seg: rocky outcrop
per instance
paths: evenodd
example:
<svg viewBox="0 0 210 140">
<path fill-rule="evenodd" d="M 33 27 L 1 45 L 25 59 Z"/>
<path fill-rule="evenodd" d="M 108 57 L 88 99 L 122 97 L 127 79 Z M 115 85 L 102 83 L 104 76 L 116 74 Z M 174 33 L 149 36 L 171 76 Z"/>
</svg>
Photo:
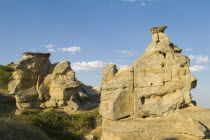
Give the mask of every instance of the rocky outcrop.
<svg viewBox="0 0 210 140">
<path fill-rule="evenodd" d="M 77 110 L 81 108 L 88 109 L 81 105 L 79 91 L 84 89 L 85 85 L 81 85 L 75 77 L 75 72 L 71 68 L 69 62 L 65 61 L 58 63 L 52 65 L 49 59 L 50 55 L 49 53 L 23 53 L 23 60 L 19 61 L 15 68 L 13 75 L 13 80 L 9 84 L 9 90 L 10 94 L 14 94 L 16 98 L 16 102 L 18 109 L 22 110 L 27 109 L 41 108 L 45 109 L 48 108 L 63 108 L 66 110 Z M 98 96 L 98 92 L 91 93 L 93 92 L 84 92 L 85 95 L 88 96 L 91 94 Z M 98 104 L 98 101 L 93 101 L 95 108 Z"/>
<path fill-rule="evenodd" d="M 144 54 L 140 57 L 133 63 L 134 73 L 134 87 L 135 107 L 134 112 L 135 116 L 143 117 L 158 116 L 162 116 L 174 112 L 175 110 L 189 106 L 191 106 L 191 97 L 190 90 L 196 87 L 196 78 L 190 74 L 189 65 L 190 65 L 190 61 L 188 57 L 181 54 L 181 49 L 177 47 L 177 46 L 170 42 L 169 37 L 165 34 L 161 32 L 158 32 L 152 35 L 152 42 L 146 50 Z"/>
<path fill-rule="evenodd" d="M 103 120 L 103 131 L 102 140 L 140 140 L 138 139 L 145 140 L 200 140 L 206 138 L 208 138 L 209 134 L 209 130 L 208 130 L 210 123 L 209 119 L 210 117 L 210 110 L 204 109 L 200 107 L 191 107 L 183 109 L 177 111 L 177 112 L 165 116 L 153 118 L 128 118 L 117 121 L 110 120 L 106 119 Z"/>
<path fill-rule="evenodd" d="M 170 41 L 170 37 L 163 32 L 168 26 L 162 26 L 158 27 L 151 28 L 152 38 L 152 42 L 141 57 L 138 58 L 133 64 L 133 66 L 126 66 L 116 70 L 116 65 L 108 64 L 104 69 L 103 73 L 100 112 L 103 118 L 103 133 L 102 140 L 125 140 L 129 139 L 136 140 L 140 138 L 143 140 L 168 139 L 173 138 L 187 140 L 202 139 L 208 136 L 209 130 L 210 110 L 198 109 L 194 105 L 194 101 L 191 100 L 191 95 L 190 90 L 196 87 L 197 79 L 191 74 L 189 69 L 190 61 L 188 57 L 181 54 L 181 49 L 172 43 Z M 182 115 L 183 112 L 186 115 Z"/>
<path fill-rule="evenodd" d="M 102 88 L 101 101 L 100 108 L 100 112 L 103 117 L 103 118 L 110 119 L 114 119 L 114 120 L 128 116 L 132 114 L 133 112 L 134 105 L 133 86 L 133 76 L 134 78 L 133 67 L 128 66 L 124 67 L 119 70 L 116 69 L 116 65 L 110 64 L 109 64 L 104 68 L 103 73 Z"/>
<path fill-rule="evenodd" d="M 190 74 L 189 66 L 190 62 L 189 58 L 185 56 L 180 54 L 181 50 L 177 46 L 170 42 L 169 38 L 170 37 L 163 33 L 166 26 L 159 27 L 155 27 L 151 29 L 152 33 L 152 42 L 146 50 L 144 54 L 135 61 L 131 67 L 127 66 L 117 70 L 116 65 L 110 64 L 104 68 L 102 84 L 101 107 L 101 113 L 104 118 L 116 120 L 133 114 L 138 117 L 153 117 L 166 115 L 173 112 L 178 109 L 194 105 L 191 102 L 191 97 L 190 90 L 196 87 L 196 78 Z"/>
</svg>

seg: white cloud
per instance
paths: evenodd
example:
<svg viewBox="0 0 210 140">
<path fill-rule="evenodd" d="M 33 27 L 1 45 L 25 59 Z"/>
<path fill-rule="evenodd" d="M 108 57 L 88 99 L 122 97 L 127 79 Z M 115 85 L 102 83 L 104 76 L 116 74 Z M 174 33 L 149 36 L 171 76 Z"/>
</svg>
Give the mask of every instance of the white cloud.
<svg viewBox="0 0 210 140">
<path fill-rule="evenodd" d="M 186 49 L 184 50 L 186 51 L 192 51 L 192 49 L 188 48 Z"/>
<path fill-rule="evenodd" d="M 200 65 L 195 65 L 191 67 L 190 68 L 191 73 L 192 72 L 203 71 L 209 69 L 207 67 Z"/>
<path fill-rule="evenodd" d="M 56 50 L 66 52 L 71 52 L 73 55 L 76 51 L 77 52 L 81 51 L 81 48 L 76 46 L 65 48 L 56 48 L 58 49 L 54 48 L 56 46 L 52 44 L 49 44 L 44 47 L 50 52 L 56 52 Z"/>
<path fill-rule="evenodd" d="M 112 62 L 106 63 L 102 61 L 90 61 L 88 62 L 85 61 L 81 62 L 75 62 L 71 64 L 72 69 L 75 71 L 91 71 L 102 70 L 106 64 L 113 64 Z M 127 65 L 124 65 L 116 64 L 117 68 L 120 68 L 125 66 Z"/>
<path fill-rule="evenodd" d="M 57 50 L 54 49 L 54 45 L 53 44 L 49 44 L 44 47 L 50 52 L 55 52 Z"/>
<path fill-rule="evenodd" d="M 124 1 L 133 2 L 137 2 L 139 0 L 122 0 Z"/>
<path fill-rule="evenodd" d="M 52 48 L 49 48 L 48 51 L 51 52 L 55 52 L 56 50 Z"/>
<path fill-rule="evenodd" d="M 147 5 L 147 3 L 153 1 L 151 0 L 122 0 L 122 1 L 126 2 L 139 3 L 142 7 L 143 5 L 143 7 Z"/>
<path fill-rule="evenodd" d="M 49 44 L 44 47 L 48 49 L 50 48 L 53 48 L 55 46 L 53 44 Z"/>
<path fill-rule="evenodd" d="M 193 60 L 196 59 L 196 56 L 192 55 L 187 56 L 191 59 L 189 60 Z"/>
<path fill-rule="evenodd" d="M 198 56 L 196 62 L 199 63 L 209 63 L 209 61 L 208 56 Z"/>
<path fill-rule="evenodd" d="M 145 5 L 146 7 L 146 3 L 145 2 L 141 2 L 140 5 L 144 7 Z"/>
<path fill-rule="evenodd" d="M 209 63 L 210 62 L 208 56 L 204 56 L 200 55 L 198 56 L 191 55 L 187 56 L 192 60 L 196 60 L 194 61 L 199 64 L 202 63 Z"/>
<path fill-rule="evenodd" d="M 72 69 L 75 71 L 92 71 L 96 70 L 101 69 L 107 64 L 101 61 L 92 61 L 88 62 L 84 61 L 82 62 L 78 62 L 72 63 Z"/>
<path fill-rule="evenodd" d="M 123 50 L 119 50 L 115 52 L 120 53 L 124 55 L 125 56 L 133 56 L 139 53 L 138 51 L 133 51 L 135 52 Z"/>
<path fill-rule="evenodd" d="M 66 52 L 77 52 L 81 51 L 81 48 L 76 46 L 72 47 L 64 48 L 57 48 L 60 50 Z"/>
</svg>

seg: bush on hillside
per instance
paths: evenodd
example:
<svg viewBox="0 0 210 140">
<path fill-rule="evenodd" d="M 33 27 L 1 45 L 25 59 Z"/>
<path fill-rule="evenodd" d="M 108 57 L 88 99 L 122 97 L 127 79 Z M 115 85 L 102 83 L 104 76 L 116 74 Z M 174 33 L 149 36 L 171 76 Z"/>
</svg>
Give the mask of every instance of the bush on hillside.
<svg viewBox="0 0 210 140">
<path fill-rule="evenodd" d="M 8 88 L 8 84 L 12 78 L 12 72 L 15 71 L 11 68 L 7 66 L 1 66 L 0 64 L 0 89 L 7 89 Z"/>
<path fill-rule="evenodd" d="M 43 131 L 50 137 L 54 139 L 70 139 L 79 140 L 83 138 L 86 134 L 96 127 L 96 121 L 99 116 L 98 109 L 96 109 L 96 110 L 88 112 L 83 112 L 79 114 L 73 114 L 69 115 L 64 113 L 53 110 L 47 112 L 39 111 L 27 111 L 16 117 L 18 118 L 16 119 L 25 124 L 29 124 L 29 125 L 38 127 Z"/>
</svg>

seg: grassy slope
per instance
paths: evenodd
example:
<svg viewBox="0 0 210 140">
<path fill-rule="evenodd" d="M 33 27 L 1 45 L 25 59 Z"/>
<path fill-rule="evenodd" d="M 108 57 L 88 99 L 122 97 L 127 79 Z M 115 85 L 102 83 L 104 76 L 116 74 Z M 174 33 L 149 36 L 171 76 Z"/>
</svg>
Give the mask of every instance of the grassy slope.
<svg viewBox="0 0 210 140">
<path fill-rule="evenodd" d="M 47 135 L 56 140 L 62 139 L 67 140 L 71 139 L 76 140 L 80 140 L 81 139 L 93 129 L 98 125 L 100 125 L 100 119 L 98 109 L 88 112 L 81 112 L 78 114 L 73 114 L 69 115 L 62 112 L 57 112 L 56 110 L 52 110 L 47 112 L 39 111 L 28 111 L 24 113 L 21 115 L 17 116 L 17 120 L 25 124 L 38 127 L 46 133 Z"/>
</svg>

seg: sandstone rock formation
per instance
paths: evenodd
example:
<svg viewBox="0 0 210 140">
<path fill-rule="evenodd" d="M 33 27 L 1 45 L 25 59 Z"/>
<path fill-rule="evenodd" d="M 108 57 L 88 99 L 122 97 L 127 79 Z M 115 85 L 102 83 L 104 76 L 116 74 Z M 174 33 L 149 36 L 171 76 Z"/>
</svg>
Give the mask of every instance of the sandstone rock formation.
<svg viewBox="0 0 210 140">
<path fill-rule="evenodd" d="M 102 140 L 200 140 L 204 139 L 209 138 L 210 119 L 210 110 L 204 109 L 200 107 L 187 107 L 189 108 L 181 109 L 172 114 L 160 117 L 152 118 L 128 118 L 116 121 L 112 120 L 104 119 L 103 122 L 103 131 Z"/>
<path fill-rule="evenodd" d="M 158 32 L 152 35 L 152 42 L 146 50 L 144 54 L 133 63 L 134 73 L 134 86 L 135 108 L 134 110 L 135 116 L 143 117 L 156 116 L 160 116 L 168 114 L 175 111 L 175 110 L 189 106 L 191 106 L 191 97 L 190 90 L 196 87 L 196 78 L 190 74 L 189 66 L 190 62 L 189 58 L 181 54 L 181 49 L 177 47 L 177 46 L 170 42 L 169 37 L 165 34 L 161 32 Z"/>
<path fill-rule="evenodd" d="M 103 73 L 102 88 L 101 101 L 100 108 L 100 112 L 104 119 L 105 118 L 110 119 L 114 119 L 114 120 L 128 116 L 132 114 L 133 114 L 134 103 L 133 96 L 133 79 L 134 75 L 133 71 L 133 67 L 126 66 L 118 70 L 116 69 L 116 65 L 113 64 L 109 64 L 104 68 Z"/>
<path fill-rule="evenodd" d="M 196 87 L 197 79 L 191 74 L 189 69 L 190 61 L 188 57 L 180 54 L 182 50 L 172 43 L 170 41 L 170 37 L 163 32 L 168 26 L 161 26 L 159 27 L 155 27 L 151 29 L 152 37 L 152 42 L 141 57 L 138 58 L 133 64 L 133 66 L 129 66 L 123 67 L 118 70 L 116 69 L 116 65 L 108 64 L 104 69 L 103 73 L 100 112 L 103 118 L 103 133 L 102 140 L 125 140 L 129 139 L 134 140 L 142 139 L 140 140 L 151 140 L 149 139 L 159 140 L 171 138 L 187 140 L 202 139 L 208 136 L 209 130 L 210 110 L 201 109 L 197 110 L 194 106 L 194 101 L 191 100 L 191 95 L 190 90 Z M 186 114 L 182 116 L 181 112 Z"/>
<path fill-rule="evenodd" d="M 16 102 L 18 109 L 22 110 L 26 109 L 43 108 L 43 109 L 50 108 L 64 108 L 65 110 L 69 110 L 88 109 L 85 104 L 81 104 L 79 92 L 82 90 L 84 95 L 89 96 L 89 94 L 93 94 L 97 96 L 99 94 L 96 92 L 88 92 L 84 89 L 85 85 L 79 84 L 78 80 L 75 77 L 75 72 L 71 68 L 69 62 L 65 61 L 58 63 L 52 65 L 49 59 L 50 55 L 49 53 L 23 53 L 23 60 L 19 61 L 15 68 L 13 75 L 13 80 L 9 84 L 9 90 L 10 94 L 14 94 L 16 98 Z M 95 108 L 98 104 L 98 101 L 93 101 Z M 92 87 L 86 87 L 91 88 Z M 94 89 L 91 90 L 94 91 Z"/>
</svg>

